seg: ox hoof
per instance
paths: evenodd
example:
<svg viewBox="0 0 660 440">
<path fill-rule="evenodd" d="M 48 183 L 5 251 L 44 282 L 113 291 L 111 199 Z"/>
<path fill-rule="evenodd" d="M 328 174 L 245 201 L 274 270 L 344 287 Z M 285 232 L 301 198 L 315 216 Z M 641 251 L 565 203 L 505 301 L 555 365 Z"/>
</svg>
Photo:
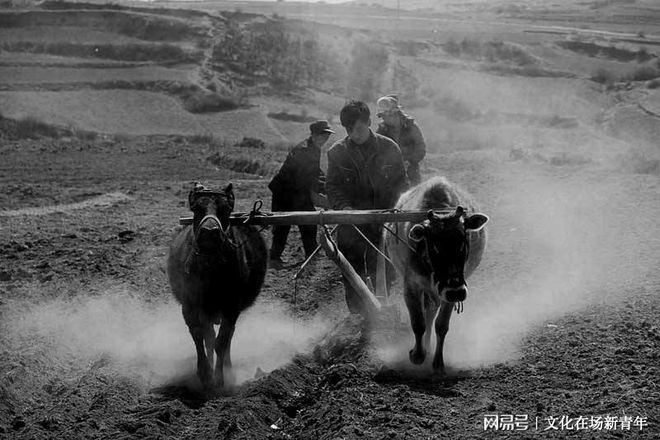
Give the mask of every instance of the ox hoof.
<svg viewBox="0 0 660 440">
<path fill-rule="evenodd" d="M 215 384 L 217 389 L 228 391 L 232 390 L 236 385 L 236 377 L 232 370 L 225 367 L 224 371 L 220 372 L 216 371 L 216 382 Z"/>
<path fill-rule="evenodd" d="M 445 371 L 443 367 L 438 369 L 433 369 L 431 376 L 431 381 L 434 382 L 441 382 L 448 378 Z"/>
<path fill-rule="evenodd" d="M 203 373 L 200 371 L 198 371 L 197 375 L 204 389 L 208 390 L 213 388 L 213 378 L 210 373 Z"/>
<path fill-rule="evenodd" d="M 419 350 L 411 349 L 409 352 L 409 358 L 411 362 L 412 363 L 416 365 L 422 364 L 425 360 L 426 354 L 424 350 Z"/>
</svg>

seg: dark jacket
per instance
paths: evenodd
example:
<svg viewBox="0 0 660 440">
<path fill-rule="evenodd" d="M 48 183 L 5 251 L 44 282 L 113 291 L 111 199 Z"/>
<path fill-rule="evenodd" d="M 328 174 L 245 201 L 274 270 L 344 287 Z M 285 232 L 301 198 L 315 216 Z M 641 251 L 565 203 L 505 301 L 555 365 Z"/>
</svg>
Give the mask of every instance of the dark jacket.
<svg viewBox="0 0 660 440">
<path fill-rule="evenodd" d="M 401 193 L 408 188 L 408 182 L 400 150 L 396 144 L 391 139 L 372 132 L 368 141 L 363 145 L 356 145 L 347 137 L 335 143 L 328 152 L 327 192 L 330 205 L 333 209 L 342 209 L 349 207 L 356 209 L 387 209 L 393 207 Z"/>
<path fill-rule="evenodd" d="M 268 186 L 274 194 L 295 197 L 308 196 L 311 191 L 318 193 L 325 193 L 325 177 L 320 167 L 320 158 L 321 150 L 313 145 L 310 137 L 304 141 L 294 146 L 288 154 L 281 168 L 271 181 Z"/>
<path fill-rule="evenodd" d="M 395 128 L 382 123 L 378 125 L 377 133 L 388 137 L 396 142 L 401 150 L 404 162 L 419 163 L 425 157 L 426 149 L 425 141 L 421 130 L 414 119 L 404 114 L 401 114 L 402 125 L 400 130 L 396 130 Z"/>
</svg>

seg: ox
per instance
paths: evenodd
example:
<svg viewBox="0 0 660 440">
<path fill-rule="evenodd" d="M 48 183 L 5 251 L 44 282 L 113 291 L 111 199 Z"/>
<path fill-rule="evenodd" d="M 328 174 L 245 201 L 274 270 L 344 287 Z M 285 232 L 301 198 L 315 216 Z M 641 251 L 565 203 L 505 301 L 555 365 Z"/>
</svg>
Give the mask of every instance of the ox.
<svg viewBox="0 0 660 440">
<path fill-rule="evenodd" d="M 189 204 L 193 214 L 193 224 L 182 230 L 174 239 L 170 248 L 167 267 L 170 284 L 174 295 L 182 307 L 182 313 L 195 345 L 197 356 L 197 375 L 206 389 L 214 385 L 213 364 L 213 351 L 217 354 L 215 369 L 215 386 L 224 387 L 226 378 L 230 382 L 231 361 L 230 354 L 231 342 L 238 317 L 243 310 L 252 305 L 259 293 L 267 271 L 266 246 L 263 238 L 254 226 L 240 226 L 230 227 L 230 215 L 234 207 L 234 195 L 231 183 L 221 192 L 209 191 L 199 184 L 189 194 Z M 216 338 L 214 324 L 221 324 Z"/>
<path fill-rule="evenodd" d="M 408 242 L 400 240 L 385 231 L 385 246 L 395 266 L 404 277 L 404 296 L 415 338 L 415 347 L 409 351 L 410 361 L 415 364 L 422 364 L 426 357 L 426 349 L 430 344 L 431 327 L 435 318 L 437 343 L 432 365 L 435 374 L 444 374 L 443 346 L 453 308 L 466 299 L 468 291 L 465 280 L 478 266 L 486 246 L 486 231 L 484 227 L 489 217 L 476 212 L 467 195 L 440 176 L 422 183 L 402 194 L 395 208 L 402 210 L 428 210 L 428 218 L 421 223 L 404 223 L 402 231 Z M 447 210 L 449 207 L 452 213 L 440 215 L 432 210 Z"/>
</svg>

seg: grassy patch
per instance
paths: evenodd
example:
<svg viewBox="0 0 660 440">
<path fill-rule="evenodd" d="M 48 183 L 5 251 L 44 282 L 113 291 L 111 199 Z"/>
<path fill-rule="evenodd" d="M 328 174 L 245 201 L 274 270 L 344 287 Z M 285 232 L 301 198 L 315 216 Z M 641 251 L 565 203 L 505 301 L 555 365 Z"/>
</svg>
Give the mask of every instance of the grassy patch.
<svg viewBox="0 0 660 440">
<path fill-rule="evenodd" d="M 451 39 L 444 45 L 444 50 L 451 55 L 461 57 L 491 62 L 504 62 L 518 66 L 533 66 L 538 64 L 538 59 L 521 46 L 516 44 L 495 40 L 485 42 L 465 38 L 461 42 Z"/>
<path fill-rule="evenodd" d="M 222 168 L 242 173 L 264 176 L 273 175 L 278 171 L 286 156 L 289 146 L 282 144 L 267 144 L 262 140 L 254 138 L 243 138 L 243 140 L 232 145 L 222 142 L 214 145 L 215 151 L 212 155 L 207 158 L 210 162 Z"/>
<path fill-rule="evenodd" d="M 0 115 L 0 134 L 5 137 L 11 140 L 30 139 L 36 139 L 42 137 L 47 137 L 56 138 L 65 135 L 72 135 L 71 131 L 63 128 L 48 124 L 32 116 L 28 116 L 23 118 L 17 119 L 6 118 Z"/>
<path fill-rule="evenodd" d="M 660 77 L 660 70 L 651 66 L 643 66 L 636 68 L 630 75 L 626 75 L 625 79 L 632 81 L 647 81 L 655 79 Z"/>
<path fill-rule="evenodd" d="M 279 120 L 296 122 L 303 123 L 307 123 L 315 121 L 320 118 L 317 118 L 302 114 L 298 115 L 299 114 L 293 114 L 286 112 L 282 111 L 274 114 L 273 112 L 267 114 L 268 118 Z"/>
<path fill-rule="evenodd" d="M 328 87 L 341 80 L 341 69 L 336 60 L 338 56 L 332 47 L 321 44 L 320 37 L 316 32 L 301 28 L 295 29 L 290 28 L 286 20 L 272 19 L 261 22 L 242 23 L 241 14 L 227 14 L 229 21 L 222 37 L 213 47 L 213 61 L 220 66 L 230 66 L 231 70 L 240 73 L 242 81 L 266 81 L 280 90 L 295 89 L 301 87 Z"/>
<path fill-rule="evenodd" d="M 639 62 L 645 62 L 653 57 L 644 47 L 637 50 L 633 50 L 617 47 L 612 45 L 606 46 L 595 43 L 583 41 L 562 41 L 556 43 L 559 47 L 584 55 L 591 57 L 599 57 L 624 62 L 636 61 Z"/>
<path fill-rule="evenodd" d="M 203 144 L 207 145 L 212 143 L 214 139 L 212 134 L 200 134 L 199 135 L 195 135 L 191 136 L 188 138 L 191 143 L 196 144 Z"/>
<path fill-rule="evenodd" d="M 574 78 L 575 74 L 568 72 L 546 69 L 536 66 L 512 66 L 500 63 L 496 63 L 491 65 L 486 66 L 482 70 L 502 75 L 512 75 L 536 78 L 537 77 L 562 78 Z"/>
<path fill-rule="evenodd" d="M 1 49 L 10 52 L 42 53 L 65 56 L 100 58 L 127 61 L 142 61 L 195 62 L 200 60 L 204 56 L 202 51 L 187 51 L 178 46 L 170 44 L 139 44 L 135 43 L 118 45 L 108 44 L 83 44 L 56 42 L 50 43 L 21 41 L 23 42 L 7 42 L 0 45 Z"/>
<path fill-rule="evenodd" d="M 71 8 L 65 7 L 59 9 L 50 6 L 48 11 L 40 10 L 0 13 L 0 27 L 4 27 L 79 26 L 97 30 L 103 30 L 126 36 L 148 41 L 192 41 L 202 38 L 208 38 L 208 29 L 203 26 L 199 26 L 190 21 L 158 14 L 156 10 L 144 7 L 146 14 L 137 14 L 132 11 L 108 6 L 100 10 L 93 10 L 88 6 L 69 9 Z M 165 14 L 169 10 L 160 10 Z"/>
<path fill-rule="evenodd" d="M 660 88 L 660 79 L 656 79 L 649 81 L 647 84 L 647 88 L 651 89 L 655 89 Z"/>
<path fill-rule="evenodd" d="M 11 140 L 32 139 L 36 139 L 44 137 L 51 138 L 73 137 L 85 141 L 92 141 L 98 138 L 97 133 L 90 131 L 83 130 L 73 127 L 65 127 L 47 123 L 33 116 L 29 116 L 18 119 L 6 118 L 0 114 L 0 138 L 5 138 Z"/>
<path fill-rule="evenodd" d="M 615 82 L 630 81 L 651 81 L 660 78 L 660 71 L 657 67 L 648 66 L 641 66 L 637 68 L 632 72 L 621 76 L 617 75 L 613 72 L 606 69 L 600 68 L 591 76 L 591 80 L 607 86 L 612 86 Z"/>
<path fill-rule="evenodd" d="M 618 76 L 613 72 L 603 68 L 599 68 L 591 77 L 590 79 L 598 83 L 610 86 L 611 85 L 618 80 Z"/>
<path fill-rule="evenodd" d="M 232 98 L 223 97 L 217 94 L 200 89 L 196 89 L 196 90 L 184 93 L 182 97 L 184 109 L 192 113 L 202 113 L 226 111 L 234 110 L 240 107 L 240 105 L 238 101 Z"/>
</svg>

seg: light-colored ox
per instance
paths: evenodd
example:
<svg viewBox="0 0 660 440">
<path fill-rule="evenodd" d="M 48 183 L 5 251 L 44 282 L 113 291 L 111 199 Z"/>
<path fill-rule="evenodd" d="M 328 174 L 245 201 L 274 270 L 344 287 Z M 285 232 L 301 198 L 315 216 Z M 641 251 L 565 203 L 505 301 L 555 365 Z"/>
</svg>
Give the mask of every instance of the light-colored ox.
<svg viewBox="0 0 660 440">
<path fill-rule="evenodd" d="M 403 277 L 405 302 L 409 312 L 412 329 L 415 337 L 415 345 L 409 352 L 410 361 L 415 364 L 424 363 L 427 348 L 430 344 L 431 328 L 435 320 L 437 343 L 432 365 L 435 374 L 444 374 L 443 346 L 453 308 L 467 298 L 468 289 L 465 281 L 480 263 L 486 244 L 486 231 L 484 226 L 488 220 L 487 216 L 476 211 L 468 196 L 444 178 L 436 177 L 422 183 L 402 194 L 396 206 L 399 210 L 428 210 L 428 218 L 419 224 L 409 222 L 399 226 L 399 236 L 405 240 L 398 240 L 386 231 L 384 238 L 387 252 Z M 452 213 L 439 215 L 433 211 L 448 211 Z M 390 230 L 397 227 L 389 224 Z"/>
</svg>

